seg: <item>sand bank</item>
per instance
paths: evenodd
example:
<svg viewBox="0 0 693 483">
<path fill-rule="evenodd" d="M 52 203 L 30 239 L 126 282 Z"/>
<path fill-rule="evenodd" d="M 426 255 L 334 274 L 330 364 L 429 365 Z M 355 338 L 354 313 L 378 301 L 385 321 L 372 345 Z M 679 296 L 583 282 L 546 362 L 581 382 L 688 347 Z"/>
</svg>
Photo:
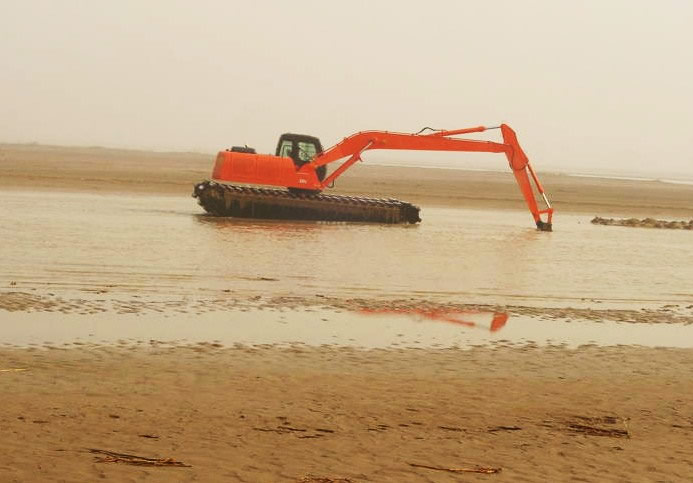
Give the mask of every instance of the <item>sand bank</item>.
<svg viewBox="0 0 693 483">
<path fill-rule="evenodd" d="M 0 189 L 23 189 L 165 194 L 189 196 L 194 183 L 210 177 L 214 154 L 186 153 L 162 153 L 143 151 L 33 145 L 7 145 L 0 145 Z M 513 177 L 510 173 L 376 166 L 365 162 L 353 167 L 339 179 L 333 193 L 394 197 L 420 205 L 525 209 Z M 632 215 L 693 218 L 693 186 L 658 182 L 578 177 L 547 173 L 538 164 L 537 169 L 547 192 L 557 211 L 573 212 L 604 216 Z"/>
</svg>

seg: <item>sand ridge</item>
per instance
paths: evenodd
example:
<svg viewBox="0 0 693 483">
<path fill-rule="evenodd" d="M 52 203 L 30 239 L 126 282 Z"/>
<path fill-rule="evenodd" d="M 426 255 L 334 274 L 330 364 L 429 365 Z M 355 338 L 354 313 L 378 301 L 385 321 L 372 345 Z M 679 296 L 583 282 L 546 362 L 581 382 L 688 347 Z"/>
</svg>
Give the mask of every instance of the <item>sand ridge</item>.
<svg viewBox="0 0 693 483">
<path fill-rule="evenodd" d="M 139 315 L 156 314 L 173 315 L 184 314 L 223 313 L 230 310 L 301 309 L 317 308 L 331 310 L 345 310 L 355 312 L 366 310 L 384 310 L 410 312 L 455 310 L 492 312 L 531 316 L 546 320 L 566 320 L 577 319 L 601 322 L 675 324 L 693 325 L 693 304 L 669 304 L 654 308 L 629 309 L 561 307 L 535 307 L 509 304 L 505 305 L 450 303 L 436 302 L 420 298 L 395 299 L 387 298 L 348 298 L 320 295 L 308 296 L 260 294 L 233 294 L 219 293 L 217 297 L 197 297 L 173 298 L 139 295 L 134 297 L 118 292 L 111 294 L 104 290 L 89 297 L 78 297 L 71 293 L 62 294 L 5 290 L 0 290 L 0 312 L 52 312 L 66 314 L 88 315 L 102 313 L 117 315 L 122 314 L 135 314 Z"/>
<path fill-rule="evenodd" d="M 674 220 L 670 221 L 664 220 L 657 220 L 653 218 L 637 219 L 638 218 L 619 219 L 595 217 L 591 221 L 592 224 L 611 226 L 639 227 L 644 228 L 672 229 L 693 230 L 693 219 L 687 221 L 685 220 Z"/>
</svg>

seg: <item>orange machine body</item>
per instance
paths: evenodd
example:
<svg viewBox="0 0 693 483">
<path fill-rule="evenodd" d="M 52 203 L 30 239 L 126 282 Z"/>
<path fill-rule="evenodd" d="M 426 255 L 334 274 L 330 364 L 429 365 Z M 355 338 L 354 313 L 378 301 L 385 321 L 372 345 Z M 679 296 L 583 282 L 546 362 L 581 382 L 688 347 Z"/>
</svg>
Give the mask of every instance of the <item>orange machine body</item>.
<svg viewBox="0 0 693 483">
<path fill-rule="evenodd" d="M 314 170 L 299 170 L 291 158 L 264 154 L 234 152 L 226 150 L 218 153 L 215 164 L 212 177 L 217 180 L 248 184 L 277 186 L 299 188 L 314 190 L 322 189 L 321 184 Z"/>
</svg>

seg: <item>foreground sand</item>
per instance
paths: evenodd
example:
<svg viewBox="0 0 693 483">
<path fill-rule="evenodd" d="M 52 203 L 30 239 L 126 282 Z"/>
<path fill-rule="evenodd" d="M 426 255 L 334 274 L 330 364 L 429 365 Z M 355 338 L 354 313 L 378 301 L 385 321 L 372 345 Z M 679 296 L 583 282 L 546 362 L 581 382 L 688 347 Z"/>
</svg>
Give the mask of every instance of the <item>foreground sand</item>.
<svg viewBox="0 0 693 483">
<path fill-rule="evenodd" d="M 194 183 L 210 177 L 214 155 L 194 153 L 159 153 L 140 151 L 31 145 L 0 145 L 0 189 L 21 189 L 163 194 L 189 196 Z M 508 172 L 482 172 L 440 169 L 385 167 L 363 162 L 350 169 L 338 181 L 334 193 L 395 197 L 423 206 L 436 205 L 470 207 L 526 209 L 512 175 Z M 572 212 L 592 215 L 693 218 L 693 186 L 664 183 L 576 177 L 547 173 L 537 166 L 542 182 L 558 212 Z M 502 161 L 496 168 L 503 169 Z"/>
<path fill-rule="evenodd" d="M 0 391 L 2 395 L 0 481 L 90 481 L 102 478 L 113 481 L 287 481 L 339 481 L 470 481 L 689 481 L 693 473 L 693 407 L 690 351 L 617 347 L 613 348 L 582 347 L 576 350 L 525 348 L 458 350 L 389 350 L 359 351 L 354 349 L 250 347 L 224 349 L 208 345 L 168 348 L 153 344 L 150 349 L 104 348 L 0 350 Z M 141 467 L 97 461 L 90 448 L 155 458 L 173 458 L 192 467 Z M 501 473 L 463 475 L 415 467 L 411 463 L 446 468 L 501 467 Z"/>
</svg>

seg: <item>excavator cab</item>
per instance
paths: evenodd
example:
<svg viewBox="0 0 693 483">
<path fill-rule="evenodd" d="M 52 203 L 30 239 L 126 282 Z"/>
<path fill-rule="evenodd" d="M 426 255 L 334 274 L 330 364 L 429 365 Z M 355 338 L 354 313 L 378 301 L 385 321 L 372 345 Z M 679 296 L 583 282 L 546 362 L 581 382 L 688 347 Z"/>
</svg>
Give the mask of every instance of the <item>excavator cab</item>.
<svg viewBox="0 0 693 483">
<path fill-rule="evenodd" d="M 319 139 L 313 136 L 289 133 L 285 133 L 280 136 L 277 146 L 275 155 L 281 157 L 287 157 L 291 158 L 296 166 L 300 167 L 311 161 L 317 156 L 323 152 L 323 149 Z M 324 165 L 316 169 L 316 173 L 320 182 L 324 179 L 328 168 Z"/>
</svg>

